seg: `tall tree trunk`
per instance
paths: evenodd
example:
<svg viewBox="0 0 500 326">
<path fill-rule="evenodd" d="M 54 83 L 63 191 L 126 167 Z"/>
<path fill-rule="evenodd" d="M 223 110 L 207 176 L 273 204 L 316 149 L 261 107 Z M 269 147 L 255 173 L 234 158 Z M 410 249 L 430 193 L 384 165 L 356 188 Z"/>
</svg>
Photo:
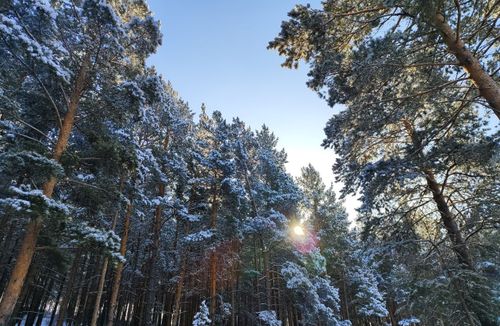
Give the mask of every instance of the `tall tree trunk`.
<svg viewBox="0 0 500 326">
<path fill-rule="evenodd" d="M 25 323 L 25 326 L 32 326 L 34 323 L 37 317 L 40 313 L 43 315 L 43 311 L 40 307 L 46 290 L 45 286 L 47 285 L 47 279 L 41 276 L 37 277 L 39 278 L 34 280 L 34 283 L 29 286 L 31 288 L 32 296 L 30 304 L 26 305 L 27 310 L 27 315 Z"/>
<path fill-rule="evenodd" d="M 10 318 L 20 294 L 35 252 L 37 240 L 43 223 L 43 218 L 40 215 L 29 222 L 12 272 L 2 300 L 0 304 L 0 326 L 6 325 Z M 55 161 L 59 162 L 68 144 L 80 100 L 88 79 L 88 72 L 90 65 L 90 56 L 86 56 L 84 60 L 75 80 L 75 85 L 70 97 L 68 104 L 68 109 L 61 126 L 56 144 L 54 148 L 53 157 Z M 49 180 L 43 184 L 43 195 L 51 199 L 57 181 L 56 177 L 51 176 Z"/>
<path fill-rule="evenodd" d="M 458 262 L 461 266 L 473 271 L 475 268 L 469 250 L 456 221 L 454 216 L 451 211 L 443 192 L 447 184 L 440 185 L 436 180 L 433 171 L 427 167 L 423 167 L 421 171 L 425 174 L 427 185 L 432 194 L 435 203 L 440 214 L 441 220 L 447 232 L 447 234 L 452 244 L 452 248 L 457 258 Z M 420 140 L 415 134 L 412 124 L 407 120 L 402 120 L 403 123 L 412 142 L 414 147 L 417 151 L 420 160 L 425 161 L 422 150 L 422 145 Z M 472 306 L 472 309 L 482 325 L 494 325 L 485 314 L 483 309 Z M 470 298 L 464 298 L 460 290 L 463 285 L 455 285 L 456 293 L 462 300 L 462 306 L 467 315 L 468 319 L 472 320 L 471 315 L 467 309 L 467 304 L 471 304 Z M 451 279 L 454 284 L 462 283 L 463 280 Z"/>
<path fill-rule="evenodd" d="M 57 292 L 57 296 L 53 307 L 52 310 L 50 321 L 49 320 L 48 326 L 52 326 L 53 322 L 55 319 L 57 310 L 62 293 L 64 288 L 64 284 L 66 279 L 66 277 L 63 277 L 60 283 L 60 286 Z"/>
<path fill-rule="evenodd" d="M 109 257 L 105 256 L 103 264 L 101 270 L 97 292 L 93 310 L 92 317 L 90 325 L 92 326 L 96 326 L 98 318 L 100 307 L 101 300 L 105 281 L 105 277 L 107 272 L 109 261 Z"/>
<path fill-rule="evenodd" d="M 451 212 L 439 185 L 436 181 L 433 172 L 426 168 L 424 171 L 426 178 L 427 184 L 433 195 L 433 199 L 437 206 L 441 216 L 441 220 L 444 225 L 453 246 L 453 249 L 457 256 L 459 263 L 471 269 L 474 268 L 468 249 L 464 240 L 463 239 L 458 226 Z"/>
<path fill-rule="evenodd" d="M 91 255 L 90 256 L 86 274 L 88 276 L 86 280 L 86 284 L 82 302 L 83 303 L 82 308 L 78 310 L 78 314 L 75 319 L 75 322 L 81 324 L 85 325 L 89 325 L 91 321 L 93 313 L 93 309 L 94 305 L 92 304 L 95 300 L 94 297 L 98 294 L 92 290 L 98 287 L 100 279 L 96 277 L 100 269 L 100 259 L 99 255 Z"/>
<path fill-rule="evenodd" d="M 34 254 L 37 238 L 42 225 L 42 217 L 38 217 L 28 223 L 25 235 L 13 270 L 6 289 L 4 293 L 2 301 L 0 305 L 0 326 L 8 325 L 7 324 L 14 310 L 17 301 L 19 297 Z"/>
<path fill-rule="evenodd" d="M 35 282 L 34 281 L 35 276 L 39 273 L 38 272 L 37 268 L 30 268 L 26 277 L 25 282 L 25 286 L 23 286 L 19 299 L 20 301 L 15 305 L 15 309 L 13 311 L 11 319 L 10 324 L 15 324 L 15 321 L 13 319 L 17 317 L 19 319 L 20 317 L 19 313 L 22 308 L 26 306 L 26 303 L 29 298 L 30 290 L 33 286 Z"/>
<path fill-rule="evenodd" d="M 271 282 L 269 260 L 269 250 L 266 246 L 262 237 L 262 235 L 259 235 L 259 240 L 263 258 L 265 281 L 264 285 L 266 293 L 266 309 L 271 310 L 272 303 Z M 245 160 L 244 163 L 244 176 L 247 193 L 248 193 L 254 217 L 258 217 L 258 212 L 256 202 L 253 196 L 252 187 L 250 180 L 248 177 L 249 170 Z M 255 238 L 254 240 L 254 259 L 257 271 L 257 260 L 255 246 Z M 258 292 L 258 280 L 256 280 L 255 285 L 255 289 L 257 292 L 257 296 L 259 296 Z M 260 303 L 260 299 L 259 297 L 257 310 L 261 310 Z"/>
<path fill-rule="evenodd" d="M 390 297 L 389 297 L 387 301 L 387 306 L 389 315 L 390 325 L 393 326 L 397 326 L 398 324 L 397 317 L 397 303 L 395 299 Z"/>
<path fill-rule="evenodd" d="M 64 290 L 62 295 L 59 312 L 57 321 L 55 326 L 62 326 L 65 319 L 68 306 L 72 293 L 74 285 L 75 280 L 77 275 L 78 268 L 80 268 L 81 249 L 77 249 L 77 251 L 73 260 L 72 265 L 67 278 L 67 282 Z"/>
<path fill-rule="evenodd" d="M 181 306 L 181 302 L 184 285 L 184 281 L 186 270 L 186 258 L 184 257 L 182 261 L 181 270 L 179 277 L 179 280 L 176 289 L 175 295 L 174 304 L 171 320 L 171 325 L 173 326 L 177 326 L 180 314 Z"/>
<path fill-rule="evenodd" d="M 276 301 L 277 307 L 278 307 L 277 311 L 279 320 L 281 320 L 282 324 L 286 325 L 287 317 L 286 313 L 286 309 L 284 309 L 285 299 L 283 298 L 282 291 L 283 287 L 282 286 L 282 281 L 280 278 L 280 274 L 276 271 L 275 270 L 274 275 L 275 285 L 277 294 Z"/>
<path fill-rule="evenodd" d="M 256 274 L 253 278 L 253 298 L 251 308 L 251 313 L 255 313 L 261 310 L 260 298 L 259 289 L 259 277 L 256 272 Z M 256 236 L 255 233 L 252 237 L 253 248 L 252 249 L 254 270 L 258 271 L 260 270 L 258 261 L 257 252 L 257 243 Z"/>
<path fill-rule="evenodd" d="M 446 185 L 440 186 L 435 179 L 433 172 L 429 167 L 421 167 L 422 171 L 425 175 L 427 185 L 432 194 L 433 198 L 441 217 L 441 221 L 445 228 L 453 246 L 453 250 L 455 253 L 460 264 L 466 266 L 467 268 L 474 269 L 471 257 L 468 249 L 453 215 L 443 194 L 443 191 Z M 402 122 L 420 160 L 425 161 L 425 160 L 422 150 L 422 145 L 421 141 L 415 133 L 412 123 L 408 120 L 404 119 Z"/>
<path fill-rule="evenodd" d="M 124 266 L 124 263 L 120 261 L 117 265 L 115 272 L 110 299 L 108 315 L 107 326 L 112 326 L 114 322 L 115 317 L 117 308 L 118 297 L 121 279 Z M 123 229 L 120 246 L 120 253 L 124 258 L 126 254 L 126 249 L 128 238 L 129 229 L 132 212 L 132 204 L 130 201 L 127 206 L 127 210 L 125 215 Z"/>
<path fill-rule="evenodd" d="M 190 248 L 182 248 L 178 249 L 178 243 L 180 223 L 178 222 L 176 229 L 175 238 L 173 249 L 174 251 L 178 252 L 182 255 L 181 262 L 179 280 L 176 287 L 176 291 L 174 296 L 174 300 L 172 309 L 172 313 L 169 325 L 174 326 L 180 325 L 181 319 L 180 312 L 181 314 L 181 301 L 183 296 L 184 288 L 184 284 L 186 283 L 186 279 L 187 265 Z M 189 200 L 188 208 L 188 212 L 191 213 L 193 212 L 193 208 L 195 204 L 195 194 L 196 192 L 194 188 L 191 188 L 191 192 Z M 187 220 L 184 225 L 184 234 L 188 234 L 190 229 L 190 224 Z"/>
<path fill-rule="evenodd" d="M 459 63 L 467 72 L 474 83 L 478 88 L 481 96 L 488 102 L 496 116 L 500 119 L 500 87 L 490 75 L 481 67 L 480 63 L 474 55 L 468 50 L 463 41 L 459 38 L 457 34 L 448 24 L 442 14 L 437 13 L 434 18 L 434 25 L 441 34 L 448 49 L 457 59 Z"/>
<path fill-rule="evenodd" d="M 110 257 L 106 256 L 103 263 L 100 276 L 98 288 L 95 301 L 93 313 L 92 315 L 91 326 L 96 326 L 98 318 L 101 301 L 104 287 L 105 279 L 109 263 L 109 258 Z M 116 226 L 119 214 L 119 210 L 118 209 L 113 217 L 111 228 L 111 231 L 115 231 Z M 123 193 L 124 188 L 124 184 L 125 178 L 123 172 L 121 176 L 120 175 L 119 194 Z"/>
<path fill-rule="evenodd" d="M 341 278 L 342 290 L 341 294 L 342 302 L 341 306 L 343 306 L 343 319 L 348 320 L 350 320 L 349 308 L 349 304 L 346 278 L 345 271 L 342 267 L 341 274 Z"/>
<path fill-rule="evenodd" d="M 217 297 L 216 299 L 217 291 L 217 257 L 216 252 L 214 248 L 210 256 L 210 283 L 209 287 L 210 307 L 209 311 L 211 320 L 212 320 L 212 326 L 214 323 L 214 317 L 216 309 Z M 210 226 L 212 230 L 215 230 L 217 225 L 217 218 L 219 206 L 218 198 L 218 191 L 217 186 L 214 185 L 210 217 Z"/>
<path fill-rule="evenodd" d="M 144 319 L 144 325 L 152 325 L 152 316 L 151 311 L 155 293 L 153 288 L 155 275 L 155 264 L 157 260 L 160 243 L 161 230 L 163 223 L 162 211 L 163 212 L 161 203 L 155 207 L 155 215 L 152 229 L 153 239 L 150 251 L 150 255 L 146 264 L 145 267 L 144 303 L 141 310 L 140 319 L 141 325 Z M 158 197 L 165 197 L 165 185 L 161 182 L 158 187 Z"/>
<path fill-rule="evenodd" d="M 90 256 L 87 254 L 81 256 L 81 260 L 79 264 L 77 264 L 78 270 L 75 279 L 74 284 L 71 288 L 76 288 L 75 294 L 73 294 L 69 297 L 68 304 L 66 310 L 65 316 L 71 316 L 69 323 L 74 323 L 81 309 L 85 291 L 87 276 L 88 278 L 88 267 L 90 263 Z"/>
<path fill-rule="evenodd" d="M 216 299 L 217 289 L 217 258 L 215 252 L 212 252 L 210 258 L 210 280 L 209 289 L 210 305 L 209 314 L 210 312 L 210 317 L 212 321 L 212 325 L 214 325 L 214 316 L 216 309 L 216 305 L 217 297 Z"/>
<path fill-rule="evenodd" d="M 272 310 L 272 306 L 271 301 L 272 298 L 271 293 L 270 269 L 269 264 L 269 250 L 265 245 L 263 241 L 262 236 L 260 236 L 261 245 L 263 257 L 263 263 L 265 279 L 266 301 L 266 309 L 268 310 Z"/>
<path fill-rule="evenodd" d="M 236 324 L 236 311 L 237 307 L 236 302 L 236 292 L 238 289 L 238 281 L 237 270 L 233 269 L 232 275 L 233 279 L 233 281 L 230 288 L 231 292 L 231 320 L 230 324 L 231 326 L 235 326 Z"/>
<path fill-rule="evenodd" d="M 0 254 L 0 270 L 2 271 L 0 277 L 0 293 L 3 293 L 4 286 L 7 279 L 9 275 L 8 272 L 8 266 L 13 258 L 13 254 L 12 251 L 16 248 L 18 240 L 14 237 L 17 224 L 14 219 L 3 219 L 8 221 L 8 230 L 3 241 L 1 245 L 2 250 Z"/>
<path fill-rule="evenodd" d="M 40 304 L 38 317 L 36 322 L 35 325 L 40 326 L 41 326 L 45 319 L 47 305 L 52 295 L 52 290 L 54 286 L 55 283 L 54 278 L 51 277 L 48 285 L 45 291 L 41 304 Z"/>
<path fill-rule="evenodd" d="M 163 219 L 162 215 L 163 209 L 162 204 L 158 204 L 155 209 L 155 213 L 152 231 L 152 236 L 153 240 L 150 249 L 150 254 L 145 266 L 146 267 L 144 272 L 145 276 L 144 283 L 144 297 L 140 312 L 139 323 L 146 325 L 151 325 L 153 321 L 152 307 L 155 295 L 154 288 L 153 290 L 154 279 L 156 276 L 155 264 L 157 259 L 160 243 L 161 230 L 163 223 Z M 158 185 L 158 197 L 165 197 L 165 184 L 161 181 Z M 163 150 L 167 150 L 170 140 L 170 136 L 167 132 L 167 136 L 163 139 L 162 144 Z"/>
</svg>

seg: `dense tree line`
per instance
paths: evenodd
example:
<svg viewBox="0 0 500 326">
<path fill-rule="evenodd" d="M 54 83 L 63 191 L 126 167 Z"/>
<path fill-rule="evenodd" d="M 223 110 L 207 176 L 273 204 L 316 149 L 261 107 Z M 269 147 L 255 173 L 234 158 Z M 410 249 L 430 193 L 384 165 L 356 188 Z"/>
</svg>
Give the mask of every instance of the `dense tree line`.
<svg viewBox="0 0 500 326">
<path fill-rule="evenodd" d="M 348 230 L 347 216 L 331 187 L 327 189 L 312 166 L 304 168 L 303 176 L 296 181 L 285 171 L 286 153 L 277 148 L 277 137 L 265 126 L 255 132 L 238 119 L 228 121 L 217 111 L 209 115 L 204 107 L 198 119 L 167 82 L 144 62 L 162 41 L 158 25 L 142 1 L 60 1 L 25 0 L 3 2 L 0 13 L 0 126 L 0 248 L 0 325 L 320 325 L 345 325 L 384 321 L 387 315 L 374 255 L 364 250 L 355 233 Z"/>
<path fill-rule="evenodd" d="M 360 192 L 362 204 L 357 221 L 350 227 L 347 215 L 331 186 L 325 185 L 312 165 L 303 168 L 300 178 L 294 179 L 285 170 L 287 154 L 278 148 L 278 138 L 265 126 L 255 131 L 237 118 L 226 120 L 218 110 L 210 114 L 204 106 L 198 117 L 146 60 L 163 41 L 158 25 L 144 1 L 94 0 L 6 0 L 0 6 L 0 249 L 0 325 L 339 325 L 497 325 L 500 317 L 498 168 L 499 134 L 491 127 L 499 121 L 488 112 L 498 113 L 498 54 L 495 47 L 498 4 L 493 1 L 325 1 L 321 10 L 298 5 L 271 46 L 281 51 L 291 68 L 304 58 L 311 64 L 310 86 L 343 109 L 327 123 L 325 147 L 334 147 L 339 157 L 333 169 L 345 185 L 344 194 Z"/>
</svg>

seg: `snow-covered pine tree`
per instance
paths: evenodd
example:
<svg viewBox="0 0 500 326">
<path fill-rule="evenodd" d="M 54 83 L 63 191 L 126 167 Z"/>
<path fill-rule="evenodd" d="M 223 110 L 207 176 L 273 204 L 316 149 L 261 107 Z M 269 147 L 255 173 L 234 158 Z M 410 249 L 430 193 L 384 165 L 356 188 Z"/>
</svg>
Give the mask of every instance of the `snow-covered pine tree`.
<svg viewBox="0 0 500 326">
<path fill-rule="evenodd" d="M 447 2 L 411 3 L 360 1 L 352 3 L 327 1 L 320 10 L 298 5 L 290 14 L 291 20 L 282 24 L 282 33 L 269 45 L 286 57 L 285 66 L 292 67 L 303 59 L 312 63 L 308 85 L 326 97 L 330 105 L 341 104 L 346 106 L 327 123 L 325 147 L 333 147 L 339 156 L 335 168 L 345 185 L 344 194 L 362 191 L 363 197 L 362 217 L 365 239 L 398 239 L 397 245 L 415 241 L 417 252 L 426 252 L 407 259 L 426 259 L 433 272 L 419 275 L 430 280 L 441 274 L 449 281 L 449 295 L 462 302 L 462 318 L 472 324 L 491 324 L 495 321 L 493 286 L 476 267 L 475 260 L 482 260 L 475 240 L 488 233 L 486 225 L 494 224 L 491 213 L 496 204 L 485 204 L 498 186 L 494 178 L 498 165 L 497 154 L 498 132 L 486 130 L 485 106 L 498 115 L 496 100 L 499 88 L 492 76 L 494 53 L 491 49 L 492 36 L 491 32 L 477 33 L 478 26 L 495 24 L 491 16 L 494 5 L 488 2 L 465 3 L 461 1 Z M 445 315 L 450 315 L 457 301 L 453 299 L 439 307 Z M 480 56 L 479 60 L 464 46 L 463 39 Z M 475 212 L 489 206 L 481 218 Z M 465 287 L 466 279 L 475 280 Z M 437 259 L 430 264 L 428 256 Z M 474 80 L 483 74 L 486 79 Z M 352 18 L 361 18 L 353 24 Z M 459 51 L 454 47 L 461 43 Z M 448 24 L 455 24 L 452 30 Z"/>
<path fill-rule="evenodd" d="M 311 165 L 297 181 L 285 172 L 286 153 L 278 148 L 278 138 L 265 126 L 255 132 L 240 119 L 226 120 L 220 112 L 202 113 L 198 122 L 172 86 L 144 63 L 160 42 L 160 30 L 144 1 L 100 0 L 71 1 L 11 0 L 0 2 L 0 248 L 0 318 L 28 326 L 49 324 L 114 325 L 290 325 L 383 325 L 448 324 L 452 315 L 460 323 L 493 325 L 498 315 L 498 187 L 498 134 L 487 129 L 478 104 L 486 104 L 462 77 L 462 68 L 445 69 L 453 55 L 444 53 L 445 45 L 425 19 L 436 7 L 424 13 L 422 3 L 326 2 L 324 11 L 298 6 L 283 31 L 276 47 L 307 46 L 291 54 L 296 59 L 308 52 L 313 64 L 311 87 L 326 90 L 332 102 L 347 104 L 345 110 L 331 120 L 327 128 L 327 146 L 334 145 L 340 155 L 336 170 L 349 193 L 360 190 L 364 205 L 355 229 L 350 230 L 346 213 L 331 187 L 326 187 Z M 439 8 L 468 44 L 475 44 L 485 71 L 493 71 L 491 27 L 494 23 L 492 2 L 455 2 Z M 351 22 L 351 17 L 372 19 L 383 15 L 389 21 Z M 30 250 L 20 250 L 26 234 L 30 240 Z M 435 47 L 432 56 L 418 45 Z M 356 34 L 356 39 L 348 44 L 343 36 Z M 9 285 L 11 271 L 17 284 Z M 322 24 L 326 18 L 340 24 Z M 344 29 L 362 24 L 362 30 Z M 38 225 L 40 233 L 28 231 Z M 372 34 L 375 25 L 383 28 Z"/>
<path fill-rule="evenodd" d="M 205 300 L 200 304 L 199 311 L 195 314 L 194 319 L 192 325 L 195 326 L 207 326 L 212 324 L 212 322 L 210 318 L 209 317 L 209 310 L 206 304 Z"/>
<path fill-rule="evenodd" d="M 500 86 L 495 78 L 497 55 L 494 50 L 496 21 L 495 12 L 497 4 L 490 1 L 480 1 L 472 3 L 465 1 L 411 1 L 351 0 L 336 1 L 330 0 L 322 3 L 322 7 L 317 9 L 307 5 L 297 5 L 289 14 L 290 19 L 282 24 L 281 33 L 268 45 L 286 58 L 283 67 L 297 67 L 301 59 L 311 63 L 309 86 L 327 98 L 330 104 L 345 104 L 370 116 L 389 106 L 401 108 L 404 103 L 416 100 L 424 102 L 429 101 L 436 95 L 451 105 L 459 105 L 465 101 L 471 101 L 487 108 L 500 119 Z M 438 118 L 442 124 L 453 125 L 453 119 L 440 116 L 438 109 L 431 106 L 427 109 Z M 413 74 L 446 75 L 444 79 L 430 78 L 418 81 Z M 407 107 L 408 116 L 417 117 L 419 113 Z M 454 95 L 448 96 L 450 89 Z M 398 116 L 395 111 L 390 116 Z"/>
<path fill-rule="evenodd" d="M 305 195 L 303 210 L 307 219 L 307 224 L 311 225 L 314 233 L 318 240 L 318 248 L 325 261 L 325 273 L 330 276 L 333 282 L 339 288 L 339 304 L 342 317 L 356 324 L 371 320 L 376 323 L 379 318 L 386 317 L 388 313 L 385 307 L 385 300 L 379 288 L 378 274 L 371 257 L 365 252 L 356 229 L 350 230 L 346 212 L 341 203 L 337 201 L 332 186 L 326 189 L 319 172 L 310 164 L 302 169 L 302 173 L 297 182 Z"/>
<path fill-rule="evenodd" d="M 127 80 L 142 70 L 140 66 L 132 63 L 128 54 L 132 53 L 140 59 L 152 53 L 158 44 L 160 35 L 155 24 L 149 24 L 147 32 L 141 31 L 144 46 L 130 49 L 130 38 L 146 25 L 139 19 L 133 24 L 126 24 L 116 16 L 113 8 L 104 2 L 87 0 L 76 5 L 64 2 L 52 5 L 44 1 L 33 0 L 12 3 L 0 13 L 2 40 L 0 50 L 7 63 L 16 66 L 18 84 L 2 83 L 2 96 L 9 96 L 9 106 L 16 109 L 6 111 L 5 117 L 10 123 L 9 128 L 17 129 L 17 139 L 22 140 L 26 149 L 60 163 L 66 160 L 65 154 L 72 144 L 75 124 L 82 118 L 87 119 L 96 113 L 113 120 L 113 111 L 95 110 L 104 106 L 95 105 L 114 92 L 120 80 Z M 30 219 L 26 225 L 26 231 L 8 284 L 0 304 L 0 324 L 4 324 L 10 318 L 24 282 L 35 251 L 36 244 L 45 219 L 42 213 Z M 56 184 L 65 174 L 46 168 L 40 182 L 32 185 L 35 191 L 42 191 L 41 196 L 48 204 L 52 199 Z M 15 143 L 13 138 L 12 152 L 22 152 L 23 144 Z M 4 72 L 13 71 L 13 66 L 2 66 L 2 76 L 7 76 Z M 20 180 L 15 187 L 21 187 L 27 180 Z M 39 116 L 51 117 L 43 121 L 37 120 Z M 21 89 L 15 88 L 21 84 Z"/>
</svg>

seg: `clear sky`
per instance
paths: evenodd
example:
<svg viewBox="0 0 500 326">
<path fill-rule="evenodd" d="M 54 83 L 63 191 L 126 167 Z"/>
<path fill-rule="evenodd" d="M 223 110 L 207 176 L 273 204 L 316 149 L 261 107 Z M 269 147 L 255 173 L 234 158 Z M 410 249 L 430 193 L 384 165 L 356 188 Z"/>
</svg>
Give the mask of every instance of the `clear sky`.
<svg viewBox="0 0 500 326">
<path fill-rule="evenodd" d="M 286 167 L 293 176 L 299 175 L 301 167 L 311 163 L 318 169 L 327 184 L 335 180 L 331 167 L 334 161 L 334 151 L 323 149 L 320 145 L 324 137 L 323 128 L 334 111 L 310 89 L 305 85 L 307 78 L 307 67 L 291 70 L 280 67 L 282 60 L 274 51 L 266 49 L 267 44 L 279 33 L 281 21 L 287 18 L 286 14 L 298 3 L 310 3 L 314 7 L 320 7 L 320 1 L 280 0 L 148 0 L 150 7 L 161 24 L 163 43 L 159 50 L 149 61 L 168 80 L 195 112 L 199 112 L 201 103 L 206 103 L 208 111 L 220 110 L 227 119 L 238 116 L 255 130 L 265 123 L 280 139 L 279 146 L 285 148 L 289 162 Z M 356 201 L 351 198 L 345 204 L 352 218 Z"/>
</svg>

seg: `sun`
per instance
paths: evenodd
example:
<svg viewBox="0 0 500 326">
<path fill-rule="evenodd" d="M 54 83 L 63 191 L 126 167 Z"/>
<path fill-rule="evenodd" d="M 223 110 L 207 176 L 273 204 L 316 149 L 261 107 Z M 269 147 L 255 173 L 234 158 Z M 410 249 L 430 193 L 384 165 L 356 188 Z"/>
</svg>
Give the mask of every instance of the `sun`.
<svg viewBox="0 0 500 326">
<path fill-rule="evenodd" d="M 298 236 L 303 236 L 305 232 L 304 231 L 303 227 L 299 225 L 296 225 L 293 229 L 294 234 Z"/>
</svg>

